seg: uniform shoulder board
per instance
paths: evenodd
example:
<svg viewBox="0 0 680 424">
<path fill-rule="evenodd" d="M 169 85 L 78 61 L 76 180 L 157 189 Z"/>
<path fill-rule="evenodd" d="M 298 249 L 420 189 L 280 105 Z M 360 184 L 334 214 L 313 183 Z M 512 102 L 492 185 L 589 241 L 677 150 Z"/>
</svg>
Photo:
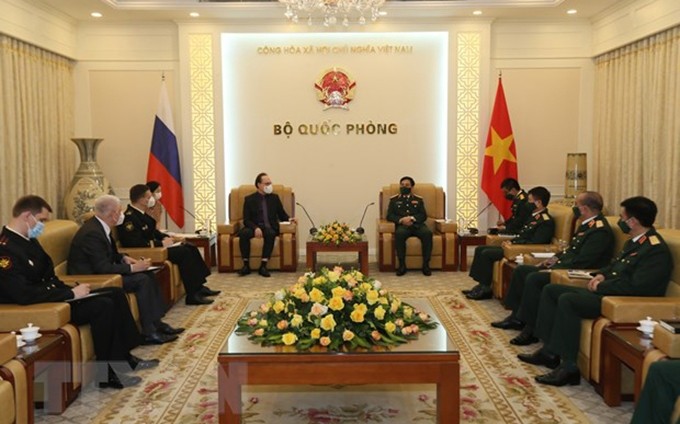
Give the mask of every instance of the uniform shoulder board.
<svg viewBox="0 0 680 424">
<path fill-rule="evenodd" d="M 0 257 L 0 269 L 7 270 L 11 268 L 12 266 L 12 261 L 10 257 L 4 256 L 5 257 Z"/>
<path fill-rule="evenodd" d="M 525 194 L 522 192 L 518 194 L 517 197 L 520 200 L 524 200 L 525 198 Z"/>
<path fill-rule="evenodd" d="M 130 210 L 129 210 L 125 212 L 125 215 L 130 216 L 132 215 L 132 211 Z"/>
<path fill-rule="evenodd" d="M 422 199 L 422 197 L 416 194 L 412 194 L 413 197 L 420 199 Z"/>
<path fill-rule="evenodd" d="M 543 219 L 547 221 L 548 220 L 550 220 L 550 215 L 546 214 L 548 213 L 543 213 L 542 216 Z"/>
<path fill-rule="evenodd" d="M 399 197 L 399 194 L 396 194 L 392 196 L 389 198 L 392 199 Z"/>
<path fill-rule="evenodd" d="M 604 222 L 601 220 L 596 220 L 595 222 L 595 226 L 598 228 L 602 228 L 604 226 Z"/>
<path fill-rule="evenodd" d="M 658 237 L 654 235 L 649 237 L 649 241 L 651 245 L 656 245 L 660 244 L 660 241 Z"/>
<path fill-rule="evenodd" d="M 134 224 L 131 222 L 127 222 L 125 225 L 125 229 L 128 231 L 133 231 L 134 229 Z"/>
</svg>

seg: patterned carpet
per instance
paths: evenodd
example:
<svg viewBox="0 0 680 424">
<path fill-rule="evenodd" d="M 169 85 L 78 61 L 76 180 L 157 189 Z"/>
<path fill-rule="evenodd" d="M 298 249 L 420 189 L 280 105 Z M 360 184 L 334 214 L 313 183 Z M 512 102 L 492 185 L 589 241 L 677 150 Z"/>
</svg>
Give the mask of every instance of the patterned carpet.
<svg viewBox="0 0 680 424">
<path fill-rule="evenodd" d="M 492 329 L 488 323 L 505 315 L 497 301 L 472 302 L 465 299 L 459 289 L 471 286 L 471 280 L 463 273 L 436 273 L 428 279 L 413 271 L 400 278 L 371 269 L 371 275 L 381 281 L 387 289 L 404 298 L 427 298 L 461 354 L 461 420 L 474 422 L 543 423 L 629 422 L 632 409 L 630 402 L 619 408 L 608 408 L 585 381 L 579 386 L 559 389 L 536 384 L 532 377 L 547 370 L 522 363 L 515 358 L 521 350 L 507 343 L 516 333 Z M 167 322 L 188 328 L 177 342 L 163 346 L 138 348 L 135 353 L 139 356 L 160 358 L 162 364 L 158 369 L 139 372 L 145 381 L 140 386 L 119 391 L 88 388 L 62 416 L 38 415 L 36 422 L 141 423 L 217 423 L 216 356 L 246 305 L 251 299 L 262 299 L 275 290 L 294 281 L 299 273 L 274 273 L 271 279 L 265 279 L 255 275 L 239 278 L 232 274 L 215 274 L 210 277 L 210 286 L 224 291 L 211 306 L 189 307 L 179 304 L 168 313 Z M 435 389 L 433 385 L 404 385 L 400 386 L 249 386 L 242 397 L 245 413 L 242 423 L 302 424 L 343 423 L 433 423 L 436 409 Z"/>
</svg>

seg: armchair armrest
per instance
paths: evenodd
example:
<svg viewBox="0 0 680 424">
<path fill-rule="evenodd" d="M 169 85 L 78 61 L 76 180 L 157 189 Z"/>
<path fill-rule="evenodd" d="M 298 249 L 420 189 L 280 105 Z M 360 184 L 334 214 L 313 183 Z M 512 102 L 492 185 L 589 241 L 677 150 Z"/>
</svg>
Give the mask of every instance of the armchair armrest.
<svg viewBox="0 0 680 424">
<path fill-rule="evenodd" d="M 132 257 L 137 259 L 141 257 L 147 258 L 151 259 L 152 263 L 157 264 L 162 263 L 167 260 L 168 255 L 167 248 L 163 247 L 150 247 L 130 248 L 126 248 L 120 247 L 118 249 L 120 253 L 125 254 Z"/>
<path fill-rule="evenodd" d="M 558 284 L 571 286 L 576 287 L 586 288 L 589 280 L 581 279 L 575 279 L 569 278 L 567 271 L 568 270 L 561 269 L 557 270 L 550 270 L 551 275 L 550 282 L 553 284 Z"/>
<path fill-rule="evenodd" d="M 438 219 L 436 220 L 435 221 L 435 227 L 437 232 L 440 233 L 457 233 L 457 223 L 453 222 L 454 221 L 449 221 L 442 219 Z"/>
<path fill-rule="evenodd" d="M 559 252 L 559 246 L 550 244 L 514 244 L 507 246 L 503 246 L 504 254 L 505 258 L 510 259 L 514 259 L 517 255 L 522 254 L 529 254 L 533 252 L 551 252 L 555 253 Z"/>
<path fill-rule="evenodd" d="M 296 234 L 297 232 L 297 224 L 292 222 L 288 222 L 286 223 L 281 223 L 280 226 L 280 233 L 282 234 L 287 233 L 292 234 Z"/>
<path fill-rule="evenodd" d="M 240 224 L 239 222 L 235 222 L 233 223 L 223 224 L 219 224 L 217 227 L 217 231 L 218 235 L 223 235 L 221 234 L 229 235 L 233 235 L 237 233 L 240 228 Z"/>
<path fill-rule="evenodd" d="M 648 316 L 652 316 L 655 319 L 674 318 L 676 309 L 680 303 L 679 298 L 667 297 L 644 297 L 622 296 L 605 296 L 602 302 L 602 315 L 615 323 L 636 323 L 640 320 L 644 319 Z"/>
<path fill-rule="evenodd" d="M 378 219 L 377 225 L 377 229 L 379 233 L 394 233 L 396 227 L 394 223 L 386 220 L 384 219 Z"/>
<path fill-rule="evenodd" d="M 84 275 L 63 275 L 59 277 L 65 284 L 73 286 L 76 282 L 89 284 L 92 290 L 107 287 L 123 287 L 122 276 L 118 274 L 98 274 L 88 275 L 82 274 Z"/>
<path fill-rule="evenodd" d="M 17 344 L 16 337 L 10 334 L 4 334 L 0 336 L 0 365 L 4 364 L 9 361 L 13 359 L 17 354 Z"/>
<path fill-rule="evenodd" d="M 58 329 L 69 322 L 70 318 L 70 307 L 68 303 L 64 302 L 53 302 L 28 305 L 0 304 L 0 314 L 3 318 L 0 321 L 0 331 L 4 332 L 15 331 L 26 326 L 26 324 L 30 322 L 44 330 L 54 330 Z"/>
<path fill-rule="evenodd" d="M 487 235 L 486 238 L 486 245 L 491 246 L 500 246 L 503 242 L 508 240 L 512 240 L 514 237 L 510 236 L 496 235 Z"/>
</svg>

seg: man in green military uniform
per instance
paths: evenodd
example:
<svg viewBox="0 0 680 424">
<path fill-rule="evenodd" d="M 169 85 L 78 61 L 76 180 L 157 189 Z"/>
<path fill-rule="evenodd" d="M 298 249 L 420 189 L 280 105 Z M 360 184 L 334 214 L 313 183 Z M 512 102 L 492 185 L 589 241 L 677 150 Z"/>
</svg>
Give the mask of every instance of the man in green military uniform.
<svg viewBox="0 0 680 424">
<path fill-rule="evenodd" d="M 519 354 L 518 358 L 524 362 L 554 368 L 551 372 L 535 377 L 538 383 L 559 386 L 567 384 L 576 385 L 580 384 L 580 375 L 576 362 L 580 340 L 581 319 L 592 319 L 601 315 L 602 298 L 607 295 L 620 296 L 664 296 L 671 274 L 673 263 L 669 248 L 653 226 L 657 212 L 657 208 L 654 202 L 644 197 L 639 196 L 624 200 L 621 204 L 622 208 L 618 225 L 625 233 L 629 233 L 631 237 L 611 264 L 595 272 L 593 277 L 584 288 L 553 284 L 547 285 L 542 291 L 537 321 L 536 334 L 545 343 L 542 348 L 531 354 Z"/>
<path fill-rule="evenodd" d="M 412 236 L 418 237 L 421 243 L 423 260 L 422 267 L 422 273 L 426 276 L 431 276 L 431 271 L 429 265 L 432 250 L 433 236 L 431 231 L 425 223 L 427 216 L 423 200 L 422 198 L 412 193 L 412 190 L 415 185 L 414 179 L 408 176 L 403 176 L 400 181 L 400 194 L 393 196 L 390 200 L 387 213 L 387 219 L 395 224 L 395 247 L 399 264 L 396 273 L 397 277 L 406 274 L 406 266 L 405 262 L 406 250 L 406 239 Z"/>
<path fill-rule="evenodd" d="M 528 199 L 527 194 L 521 189 L 517 180 L 513 178 L 507 178 L 502 181 L 500 188 L 503 193 L 505 198 L 512 201 L 511 210 L 511 217 L 504 221 L 500 218 L 497 223 L 497 228 L 500 233 L 507 234 L 517 234 L 522 228 L 531 215 L 531 211 L 526 207 Z"/>
<path fill-rule="evenodd" d="M 677 399 L 680 398 L 680 360 L 665 360 L 655 362 L 650 365 L 644 385 L 636 406 L 631 423 L 632 424 L 669 423 L 672 417 L 673 412 Z M 680 424 L 680 418 L 674 422 Z"/>
<path fill-rule="evenodd" d="M 550 192 L 545 188 L 540 186 L 531 189 L 528 194 L 527 208 L 533 210 L 528 220 L 514 239 L 503 242 L 503 245 L 510 244 L 542 244 L 549 243 L 554 234 L 555 224 L 547 209 L 550 198 Z M 475 249 L 475 253 L 469 275 L 479 283 L 465 294 L 468 299 L 477 300 L 489 299 L 493 296 L 491 286 L 494 262 L 503 259 L 503 246 L 480 246 Z"/>
<path fill-rule="evenodd" d="M 541 291 L 550 281 L 550 273 L 545 271 L 553 269 L 596 269 L 607 265 L 612 257 L 613 234 L 608 222 L 602 214 L 603 202 L 601 195 L 597 192 L 587 191 L 577 195 L 573 209 L 575 217 L 581 219 L 581 223 L 572 238 L 568 247 L 562 252 L 544 261 L 537 266 L 529 265 L 519 265 L 513 272 L 509 290 L 504 300 L 505 306 L 512 309 L 511 314 L 503 320 L 490 324 L 494 327 L 504 329 L 523 329 L 522 333 L 509 342 L 513 345 L 527 345 L 539 341 L 533 335 L 536 314 L 538 309 Z"/>
</svg>

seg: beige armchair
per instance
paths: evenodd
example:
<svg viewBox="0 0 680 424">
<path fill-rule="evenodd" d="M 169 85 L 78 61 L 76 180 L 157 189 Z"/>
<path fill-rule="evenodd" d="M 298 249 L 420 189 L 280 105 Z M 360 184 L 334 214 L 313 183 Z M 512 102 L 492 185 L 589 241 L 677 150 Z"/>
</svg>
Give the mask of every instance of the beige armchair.
<svg viewBox="0 0 680 424">
<path fill-rule="evenodd" d="M 458 262 L 458 247 L 457 224 L 446 220 L 445 214 L 446 202 L 445 194 L 442 188 L 429 183 L 417 183 L 413 189 L 413 193 L 423 198 L 425 209 L 428 215 L 426 224 L 433 233 L 433 244 L 430 268 L 448 271 L 457 270 Z M 378 264 L 381 272 L 394 271 L 396 262 L 396 253 L 394 243 L 395 224 L 386 219 L 390 198 L 395 195 L 399 194 L 399 184 L 393 184 L 383 187 L 379 194 L 380 216 L 377 223 Z M 415 237 L 409 237 L 406 243 L 406 267 L 410 269 L 417 269 L 422 267 L 421 241 Z"/>
<path fill-rule="evenodd" d="M 217 226 L 218 266 L 218 272 L 231 272 L 239 270 L 243 265 L 239 244 L 238 232 L 243 226 L 243 208 L 245 197 L 257 191 L 253 185 L 243 185 L 231 190 L 229 197 L 229 223 Z M 280 233 L 275 240 L 272 255 L 268 263 L 268 268 L 283 271 L 296 271 L 298 263 L 298 228 L 296 223 L 289 222 L 280 224 Z M 287 214 L 291 217 L 295 217 L 295 195 L 292 188 L 281 185 L 274 185 L 274 193 L 278 195 Z M 250 264 L 251 268 L 257 268 L 260 264 L 263 245 L 263 239 L 253 238 L 251 242 L 251 253 Z"/>
<path fill-rule="evenodd" d="M 26 423 L 32 415 L 32 411 L 33 405 L 28 404 L 28 382 L 24 366 L 15 357 L 17 353 L 16 339 L 14 335 L 8 334 L 2 334 L 0 337 L 0 406 L 0 423 Z"/>
</svg>

